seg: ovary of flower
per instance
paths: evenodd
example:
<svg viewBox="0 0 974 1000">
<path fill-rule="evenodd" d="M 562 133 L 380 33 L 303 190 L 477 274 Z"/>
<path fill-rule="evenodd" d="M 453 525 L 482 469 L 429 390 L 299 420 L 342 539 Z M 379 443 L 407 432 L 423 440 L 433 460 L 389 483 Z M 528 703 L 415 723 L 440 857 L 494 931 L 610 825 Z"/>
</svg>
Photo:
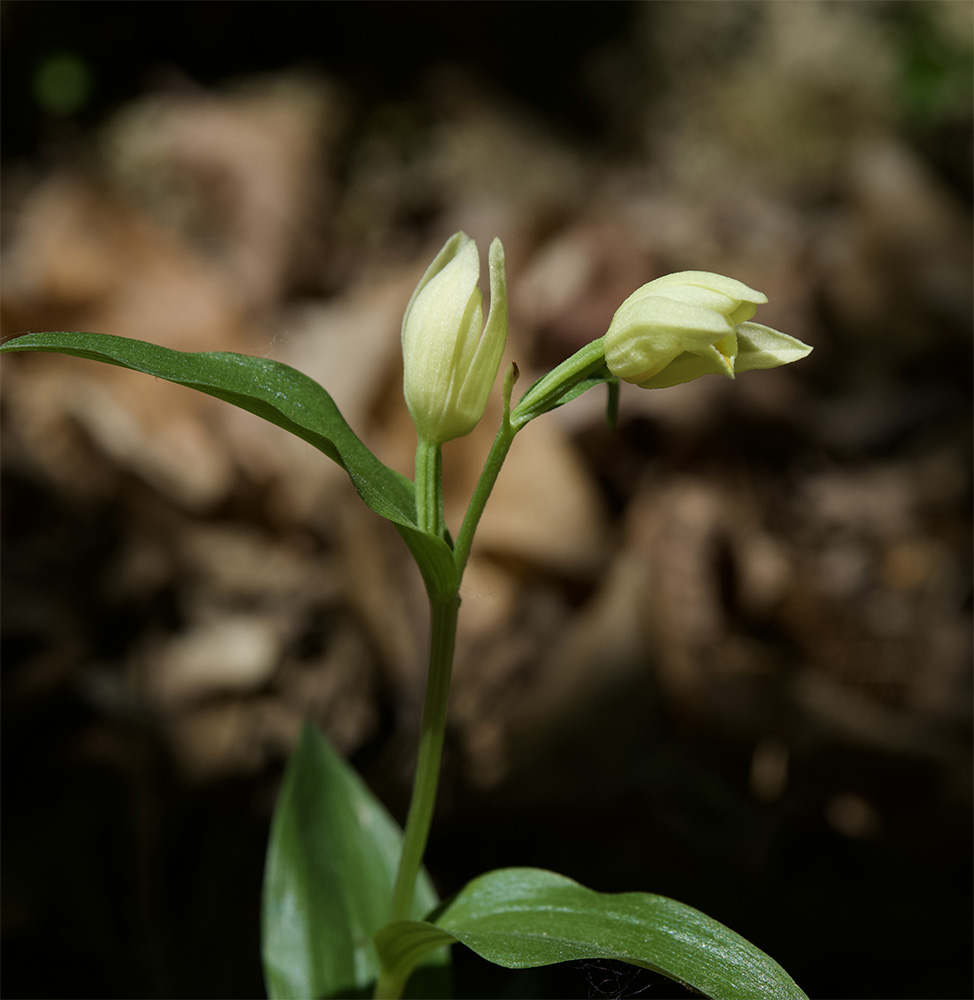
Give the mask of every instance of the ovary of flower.
<svg viewBox="0 0 974 1000">
<path fill-rule="evenodd" d="M 449 239 L 421 279 L 407 307 L 402 328 L 405 398 L 420 439 L 435 445 L 469 433 L 481 418 L 498 370 L 507 335 L 507 301 L 503 246 L 497 238 L 492 242 L 489 252 L 491 300 L 487 321 L 483 324 L 482 294 L 477 286 L 480 268 L 477 244 L 461 231 Z"/>
<path fill-rule="evenodd" d="M 786 335 L 748 321 L 768 297 L 740 282 L 711 272 L 689 271 L 666 275 L 643 286 L 626 299 L 616 313 L 603 340 L 606 364 L 613 375 L 646 388 L 659 388 L 681 383 L 707 373 L 721 373 L 733 379 L 736 372 L 785 364 L 807 355 L 812 348 Z"/>
</svg>

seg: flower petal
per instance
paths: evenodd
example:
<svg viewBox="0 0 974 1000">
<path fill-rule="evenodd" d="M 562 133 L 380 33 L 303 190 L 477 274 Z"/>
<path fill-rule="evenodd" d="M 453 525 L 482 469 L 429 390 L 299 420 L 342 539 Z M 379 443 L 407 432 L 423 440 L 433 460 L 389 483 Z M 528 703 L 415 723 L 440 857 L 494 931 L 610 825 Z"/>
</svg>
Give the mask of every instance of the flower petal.
<svg viewBox="0 0 974 1000">
<path fill-rule="evenodd" d="M 710 345 L 705 349 L 690 352 L 698 356 L 709 360 L 715 365 L 718 372 L 732 379 L 735 377 L 735 359 L 726 355 L 720 350 L 718 344 Z"/>
<path fill-rule="evenodd" d="M 733 333 L 714 343 L 712 351 L 696 353 L 692 352 L 683 352 L 657 374 L 637 384 L 642 388 L 663 388 L 683 383 L 708 374 L 720 374 L 733 378 L 736 367 L 736 358 L 738 351 L 737 335 Z"/>
<path fill-rule="evenodd" d="M 773 368 L 800 360 L 810 354 L 813 348 L 797 339 L 758 323 L 746 322 L 737 326 L 738 342 L 738 354 L 735 366 L 736 371 L 742 371 Z"/>
<path fill-rule="evenodd" d="M 716 364 L 712 359 L 688 352 L 684 352 L 672 361 L 657 374 L 646 380 L 638 383 L 639 387 L 648 389 L 657 388 L 664 388 L 690 381 L 704 375 L 721 373 L 723 369 Z"/>
<path fill-rule="evenodd" d="M 751 288 L 742 282 L 713 272 L 697 271 L 684 271 L 665 275 L 650 282 L 647 287 L 665 288 L 671 285 L 685 285 L 696 286 L 718 292 L 732 299 L 760 304 L 766 303 L 768 300 L 765 294 Z"/>
<path fill-rule="evenodd" d="M 486 323 L 470 363 L 462 369 L 467 375 L 456 394 L 456 407 L 459 413 L 466 415 L 476 415 L 476 422 L 484 410 L 497 373 L 506 343 L 508 326 L 508 308 L 504 250 L 500 240 L 495 238 L 491 244 L 488 256 L 490 280 L 490 304 Z M 480 331 L 480 312 L 477 317 L 477 330 Z M 485 373 L 490 373 L 489 380 L 485 377 Z"/>
<path fill-rule="evenodd" d="M 655 286 L 652 282 L 641 290 L 643 294 L 635 301 L 643 301 L 649 297 L 665 298 L 709 309 L 728 317 L 741 304 L 740 300 L 729 297 L 721 292 L 695 285 L 674 285 Z"/>
<path fill-rule="evenodd" d="M 632 301 L 632 296 L 617 311 L 604 338 L 606 364 L 614 375 L 630 382 L 641 382 L 658 372 L 685 350 L 704 350 L 733 331 L 733 325 L 720 313 L 704 307 L 661 297 L 650 296 Z"/>
</svg>

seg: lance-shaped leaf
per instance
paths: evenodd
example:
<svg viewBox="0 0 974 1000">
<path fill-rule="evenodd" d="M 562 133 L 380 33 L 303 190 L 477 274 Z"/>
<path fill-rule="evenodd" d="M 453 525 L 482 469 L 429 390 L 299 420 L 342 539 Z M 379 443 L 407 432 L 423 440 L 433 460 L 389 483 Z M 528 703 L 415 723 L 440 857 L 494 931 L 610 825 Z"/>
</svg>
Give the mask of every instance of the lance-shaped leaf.
<svg viewBox="0 0 974 1000">
<path fill-rule="evenodd" d="M 387 925 L 375 937 L 387 980 L 404 982 L 410 967 L 443 944 L 445 933 L 489 961 L 508 968 L 524 968 L 582 959 L 617 959 L 658 972 L 717 1000 L 807 1000 L 804 993 L 776 962 L 739 935 L 694 908 L 661 896 L 640 892 L 613 894 L 597 893 L 561 875 L 539 869 L 517 868 L 489 872 L 474 880 L 424 922 L 403 921 Z"/>
<path fill-rule="evenodd" d="M 363 443 L 345 421 L 329 393 L 310 377 L 281 362 L 226 352 L 182 352 L 141 341 L 107 334 L 71 332 L 47 332 L 22 335 L 1 345 L 0 352 L 35 351 L 53 352 L 94 360 L 138 371 L 201 391 L 231 403 L 277 425 L 307 441 L 345 469 L 359 495 L 371 509 L 393 523 L 413 553 L 431 593 L 450 593 L 456 586 L 456 572 L 449 546 L 441 539 L 420 531 L 416 524 L 414 487 L 412 481 L 384 465 Z"/>
<path fill-rule="evenodd" d="M 271 999 L 369 996 L 380 972 L 378 960 L 371 938 L 391 912 L 394 882 L 401 849 L 401 830 L 351 767 L 328 744 L 318 731 L 307 725 L 289 763 L 276 808 L 267 856 L 262 907 L 262 949 L 267 990 Z M 413 984 L 421 997 L 445 996 L 448 987 L 447 952 L 430 956 L 431 948 L 420 958 L 431 958 Z M 436 895 L 424 871 L 417 881 L 414 914 L 418 916 L 437 904 Z"/>
</svg>

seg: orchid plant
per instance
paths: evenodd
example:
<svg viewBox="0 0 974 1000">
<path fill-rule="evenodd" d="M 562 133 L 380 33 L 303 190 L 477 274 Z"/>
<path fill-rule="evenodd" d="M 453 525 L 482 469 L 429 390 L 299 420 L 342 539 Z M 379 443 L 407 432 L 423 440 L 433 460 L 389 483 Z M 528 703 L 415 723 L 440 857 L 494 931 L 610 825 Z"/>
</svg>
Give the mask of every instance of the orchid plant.
<svg viewBox="0 0 974 1000">
<path fill-rule="evenodd" d="M 441 903 L 422 864 L 433 816 L 444 738 L 460 601 L 459 590 L 479 520 L 514 438 L 529 422 L 600 384 L 608 386 L 610 419 L 614 421 L 620 379 L 645 388 L 666 388 L 713 372 L 732 378 L 739 372 L 783 365 L 807 356 L 810 346 L 751 320 L 765 296 L 738 281 L 709 272 L 687 271 L 649 281 L 621 304 L 606 332 L 530 386 L 515 404 L 512 398 L 519 371 L 512 362 L 501 379 L 504 415 L 454 542 L 443 518 L 442 443 L 469 433 L 480 422 L 499 370 L 507 336 L 507 289 L 503 246 L 495 239 L 489 250 L 490 309 L 484 322 L 478 246 L 462 232 L 450 238 L 425 272 L 406 308 L 402 329 L 405 400 L 417 432 L 414 481 L 385 466 L 358 438 L 323 387 L 287 364 L 230 353 L 186 353 L 108 334 L 63 332 L 25 334 L 5 342 L 0 351 L 53 351 L 125 367 L 200 390 L 246 409 L 309 442 L 344 468 L 364 503 L 395 526 L 418 564 L 431 605 L 427 684 L 411 803 L 403 831 L 319 731 L 307 725 L 287 767 L 271 829 L 262 902 L 262 946 L 266 985 L 271 998 L 448 996 L 449 947 L 459 942 L 490 962 L 514 969 L 579 959 L 616 959 L 656 971 L 713 998 L 802 998 L 804 993 L 777 963 L 739 935 L 690 906 L 645 891 L 604 895 L 548 870 L 515 867 L 482 874 Z"/>
</svg>

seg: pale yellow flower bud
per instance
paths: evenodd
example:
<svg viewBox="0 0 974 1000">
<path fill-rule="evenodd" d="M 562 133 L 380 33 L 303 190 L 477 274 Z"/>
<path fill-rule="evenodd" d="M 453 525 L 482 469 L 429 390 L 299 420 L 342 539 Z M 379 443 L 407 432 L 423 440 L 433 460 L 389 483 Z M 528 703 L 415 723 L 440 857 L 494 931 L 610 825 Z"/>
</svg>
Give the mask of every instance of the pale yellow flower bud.
<svg viewBox="0 0 974 1000">
<path fill-rule="evenodd" d="M 507 335 L 507 299 L 503 247 L 497 238 L 492 242 L 489 253 L 491 303 L 485 327 L 482 318 L 482 294 L 477 285 L 481 268 L 476 243 L 462 232 L 451 237 L 431 264 L 415 290 L 405 312 L 402 329 L 405 399 L 420 439 L 434 445 L 468 434 L 481 419 L 498 370 Z"/>
<path fill-rule="evenodd" d="M 709 373 L 721 373 L 733 379 L 736 372 L 778 366 L 805 357 L 812 348 L 791 337 L 749 321 L 759 305 L 768 301 L 765 295 L 736 280 L 711 272 L 689 271 L 667 275 L 647 283 L 626 299 L 617 311 L 604 338 L 605 363 L 613 375 L 646 388 L 659 388 L 678 384 Z"/>
</svg>

